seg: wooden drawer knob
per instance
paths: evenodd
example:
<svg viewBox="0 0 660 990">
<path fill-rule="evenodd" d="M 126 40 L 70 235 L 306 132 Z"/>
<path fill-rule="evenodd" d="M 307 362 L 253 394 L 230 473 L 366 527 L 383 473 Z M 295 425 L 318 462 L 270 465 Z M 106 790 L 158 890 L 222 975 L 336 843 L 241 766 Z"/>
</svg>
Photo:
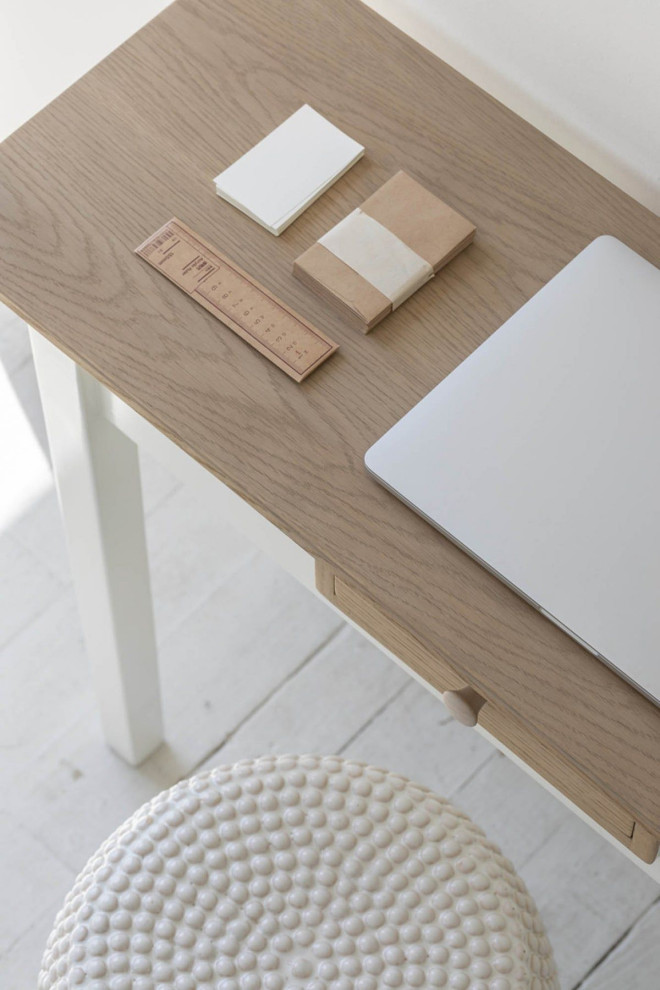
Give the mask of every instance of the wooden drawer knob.
<svg viewBox="0 0 660 990">
<path fill-rule="evenodd" d="M 467 726 L 476 726 L 478 719 L 478 715 L 486 700 L 472 688 L 468 687 L 459 690 L 447 691 L 442 694 L 442 700 L 452 716 L 460 723 Z"/>
</svg>

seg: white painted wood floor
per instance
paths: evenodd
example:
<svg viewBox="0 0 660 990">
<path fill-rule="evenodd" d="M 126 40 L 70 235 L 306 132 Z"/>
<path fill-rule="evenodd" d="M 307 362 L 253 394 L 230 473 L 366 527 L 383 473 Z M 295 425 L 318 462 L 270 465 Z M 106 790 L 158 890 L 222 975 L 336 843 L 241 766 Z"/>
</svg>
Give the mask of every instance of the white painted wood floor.
<svg viewBox="0 0 660 990">
<path fill-rule="evenodd" d="M 191 495 L 151 462 L 142 464 L 168 743 L 138 770 L 127 767 L 103 745 L 92 697 L 52 484 L 48 480 L 37 499 L 19 498 L 22 478 L 30 476 L 30 458 L 17 462 L 10 452 L 25 414 L 42 446 L 45 441 L 26 334 L 18 320 L 0 307 L 0 814 L 0 989 L 34 989 L 42 949 L 56 910 L 79 869 L 101 841 L 144 800 L 196 769 L 266 752 L 343 753 L 400 771 L 452 798 L 474 817 L 513 860 L 536 900 L 551 936 L 565 990 L 656 990 L 660 985 L 660 888 L 477 735 L 449 720 L 443 706 L 220 520 L 208 517 Z M 10 387 L 21 403 L 11 405 Z"/>
</svg>

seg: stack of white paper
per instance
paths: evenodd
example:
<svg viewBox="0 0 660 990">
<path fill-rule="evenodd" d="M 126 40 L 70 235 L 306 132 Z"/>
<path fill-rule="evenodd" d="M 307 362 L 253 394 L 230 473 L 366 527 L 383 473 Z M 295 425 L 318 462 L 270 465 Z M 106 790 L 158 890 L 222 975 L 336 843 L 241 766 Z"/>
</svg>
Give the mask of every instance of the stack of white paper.
<svg viewBox="0 0 660 990">
<path fill-rule="evenodd" d="M 277 236 L 287 227 L 363 155 L 364 147 L 346 135 L 308 105 L 304 105 L 249 151 L 215 178 L 216 192 Z"/>
</svg>

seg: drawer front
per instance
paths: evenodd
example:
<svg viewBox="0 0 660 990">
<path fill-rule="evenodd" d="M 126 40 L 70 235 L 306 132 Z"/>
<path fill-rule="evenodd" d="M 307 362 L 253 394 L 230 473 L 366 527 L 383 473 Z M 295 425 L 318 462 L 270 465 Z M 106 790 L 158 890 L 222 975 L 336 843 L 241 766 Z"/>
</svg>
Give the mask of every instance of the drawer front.
<svg viewBox="0 0 660 990">
<path fill-rule="evenodd" d="M 482 698 L 477 708 L 478 724 L 619 841 L 646 862 L 654 862 L 658 851 L 658 840 L 636 821 L 633 814 L 610 797 L 597 783 L 567 760 L 563 754 L 548 744 L 514 716 Z M 318 590 L 351 620 L 391 652 L 425 682 L 440 692 L 460 692 L 469 686 L 444 659 L 431 651 L 392 618 L 385 613 L 366 595 L 335 574 L 330 565 L 316 561 L 316 582 Z"/>
<path fill-rule="evenodd" d="M 328 565 L 320 565 L 317 560 L 317 588 L 339 609 L 350 619 L 392 653 L 422 679 L 439 692 L 458 689 L 465 686 L 465 681 L 458 676 L 445 661 L 427 649 L 411 634 L 383 612 L 365 595 L 325 569 Z"/>
<path fill-rule="evenodd" d="M 635 825 L 633 815 L 621 807 L 587 776 L 567 761 L 565 757 L 549 746 L 508 713 L 487 702 L 479 713 L 479 724 L 559 791 L 608 831 L 625 844 L 631 839 Z"/>
<path fill-rule="evenodd" d="M 549 745 L 513 716 L 489 703 L 485 703 L 479 712 L 478 723 L 487 731 L 604 829 L 646 863 L 653 863 L 658 853 L 658 840 L 634 819 L 634 815 L 608 795 L 598 784 L 567 760 L 565 756 Z"/>
</svg>

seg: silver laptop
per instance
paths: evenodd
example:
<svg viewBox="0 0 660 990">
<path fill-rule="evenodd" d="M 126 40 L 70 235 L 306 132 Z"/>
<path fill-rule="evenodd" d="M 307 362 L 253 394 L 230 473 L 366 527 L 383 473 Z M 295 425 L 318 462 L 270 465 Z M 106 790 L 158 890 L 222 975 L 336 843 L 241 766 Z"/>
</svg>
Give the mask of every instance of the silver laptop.
<svg viewBox="0 0 660 990">
<path fill-rule="evenodd" d="M 657 703 L 660 699 L 660 271 L 616 239 L 607 236 L 596 239 L 387 433 L 366 453 L 366 468 L 379 481 Z"/>
</svg>

